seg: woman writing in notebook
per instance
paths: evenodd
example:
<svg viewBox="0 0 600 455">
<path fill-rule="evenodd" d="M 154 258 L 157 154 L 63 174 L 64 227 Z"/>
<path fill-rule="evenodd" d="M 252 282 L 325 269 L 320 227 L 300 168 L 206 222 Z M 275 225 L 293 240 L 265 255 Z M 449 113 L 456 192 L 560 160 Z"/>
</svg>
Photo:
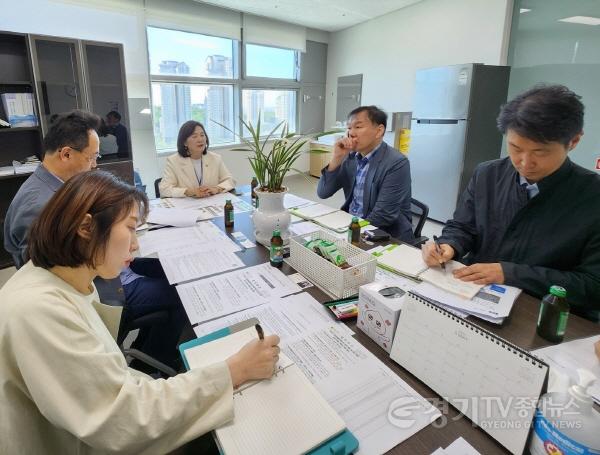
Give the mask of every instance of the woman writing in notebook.
<svg viewBox="0 0 600 455">
<path fill-rule="evenodd" d="M 159 188 L 161 197 L 205 197 L 219 193 L 229 191 L 234 188 L 235 182 L 231 174 L 224 164 L 220 155 L 208 151 L 209 139 L 202 124 L 192 120 L 184 123 L 180 128 L 177 141 L 177 153 L 168 157 Z"/>
<path fill-rule="evenodd" d="M 105 172 L 81 173 L 68 181 L 56 192 L 30 229 L 29 260 L 0 290 L 0 453 L 165 453 L 233 419 L 233 389 L 246 381 L 271 377 L 278 358 L 278 337 L 273 335 L 251 342 L 225 361 L 166 379 L 155 379 L 128 367 L 125 359 L 110 333 L 107 307 L 99 303 L 93 280 L 97 275 L 107 279 L 114 278 L 133 259 L 132 252 L 137 249 L 136 227 L 146 217 L 148 200 L 144 194 Z"/>
</svg>

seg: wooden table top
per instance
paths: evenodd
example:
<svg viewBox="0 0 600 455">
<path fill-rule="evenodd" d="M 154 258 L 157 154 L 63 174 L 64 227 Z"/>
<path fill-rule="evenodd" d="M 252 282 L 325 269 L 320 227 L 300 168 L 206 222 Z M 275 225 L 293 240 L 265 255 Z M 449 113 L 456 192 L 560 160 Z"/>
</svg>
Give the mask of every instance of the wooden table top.
<svg viewBox="0 0 600 455">
<path fill-rule="evenodd" d="M 388 354 L 364 333 L 356 328 L 355 320 L 347 324 L 354 332 L 357 340 L 419 393 L 435 405 L 442 403 L 442 417 L 388 452 L 390 454 L 429 454 L 440 447 L 445 447 L 461 436 L 465 439 L 482 454 L 502 454 L 509 453 L 502 446 L 471 422 L 468 418 L 460 416 L 457 410 L 449 406 L 443 406 L 444 401 L 432 390 L 398 364 L 391 360 Z M 508 319 L 500 326 L 470 317 L 471 321 L 526 350 L 536 349 L 552 344 L 536 335 L 536 324 L 540 300 L 522 293 L 515 303 Z M 570 315 L 564 341 L 600 334 L 600 325 L 574 315 Z M 233 232 L 243 232 L 249 240 L 254 241 L 254 228 L 250 213 L 236 213 L 234 227 L 224 228 L 223 219 L 214 219 L 215 224 L 229 234 Z M 258 243 L 255 248 L 250 248 L 237 254 L 247 266 L 263 263 L 269 260 L 269 251 Z M 315 286 L 304 290 L 321 302 L 332 299 Z M 285 262 L 281 271 L 287 275 L 297 272 Z M 195 337 L 192 330 L 188 328 L 187 333 L 190 338 Z M 364 244 L 365 249 L 372 246 Z"/>
</svg>

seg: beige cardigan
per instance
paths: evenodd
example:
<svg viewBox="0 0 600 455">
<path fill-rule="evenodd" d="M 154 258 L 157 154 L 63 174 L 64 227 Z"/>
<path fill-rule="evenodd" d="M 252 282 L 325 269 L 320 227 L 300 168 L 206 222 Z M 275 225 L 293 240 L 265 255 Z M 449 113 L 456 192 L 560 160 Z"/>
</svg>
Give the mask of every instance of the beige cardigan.
<svg viewBox="0 0 600 455">
<path fill-rule="evenodd" d="M 233 391 L 229 371 L 225 362 L 188 372 L 166 380 L 155 380 L 128 367 L 122 354 L 95 308 L 98 298 L 97 291 L 84 296 L 55 275 L 28 262 L 0 289 L 0 454 L 34 454 L 165 453 L 233 419 Z"/>
<path fill-rule="evenodd" d="M 196 188 L 199 186 L 192 159 L 188 157 L 185 158 L 176 153 L 167 158 L 166 164 L 159 187 L 161 197 L 184 197 L 186 188 Z M 235 182 L 232 175 L 224 164 L 220 155 L 210 152 L 202 156 L 203 168 L 202 185 L 207 186 L 218 186 L 225 191 L 229 191 L 235 187 Z"/>
</svg>

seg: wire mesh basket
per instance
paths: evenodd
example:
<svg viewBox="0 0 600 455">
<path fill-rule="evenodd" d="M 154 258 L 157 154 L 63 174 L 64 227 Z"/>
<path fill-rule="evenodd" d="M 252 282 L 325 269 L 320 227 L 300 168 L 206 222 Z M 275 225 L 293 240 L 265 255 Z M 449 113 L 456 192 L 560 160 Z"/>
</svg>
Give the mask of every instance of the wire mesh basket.
<svg viewBox="0 0 600 455">
<path fill-rule="evenodd" d="M 290 251 L 289 264 L 311 281 L 327 293 L 338 299 L 346 298 L 357 294 L 360 286 L 374 281 L 376 270 L 376 258 L 357 247 L 324 231 L 317 231 L 310 234 L 290 237 Z M 306 241 L 320 239 L 334 242 L 340 253 L 351 267 L 342 269 L 305 246 Z"/>
</svg>

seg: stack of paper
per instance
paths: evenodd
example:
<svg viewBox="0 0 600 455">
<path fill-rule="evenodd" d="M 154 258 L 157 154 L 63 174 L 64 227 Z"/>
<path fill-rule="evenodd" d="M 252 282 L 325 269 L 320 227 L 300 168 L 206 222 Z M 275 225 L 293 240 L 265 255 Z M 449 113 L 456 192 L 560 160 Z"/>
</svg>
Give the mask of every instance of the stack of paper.
<svg viewBox="0 0 600 455">
<path fill-rule="evenodd" d="M 346 232 L 348 229 L 353 217 L 353 215 L 343 211 L 340 210 L 324 215 L 313 218 L 313 222 L 322 226 L 328 228 L 337 232 Z M 359 222 L 361 227 L 365 226 L 369 224 L 367 220 L 360 219 Z"/>
<path fill-rule="evenodd" d="M 243 267 L 244 263 L 235 253 L 241 251 L 241 247 L 229 238 L 226 233 L 221 230 L 211 222 L 202 222 L 192 227 L 174 228 L 166 228 L 147 232 L 139 238 L 139 251 L 142 256 L 157 253 L 162 266 L 168 279 L 171 284 L 180 283 Z"/>
<path fill-rule="evenodd" d="M 155 207 L 151 207 L 147 220 L 148 223 L 178 227 L 185 227 L 194 226 L 198 220 L 203 220 L 210 219 L 193 210 L 188 210 L 173 208 Z"/>
<path fill-rule="evenodd" d="M 320 216 L 326 215 L 330 213 L 338 211 L 338 209 L 327 206 L 319 203 L 314 204 L 294 209 L 290 209 L 290 213 L 304 219 L 308 220 L 312 220 Z"/>
<path fill-rule="evenodd" d="M 503 323 L 505 318 L 508 317 L 516 300 L 522 291 L 518 288 L 505 285 L 497 285 L 495 284 L 483 286 L 477 294 L 469 299 L 444 290 L 429 283 L 424 282 L 414 288 L 412 291 L 421 296 L 440 304 L 450 311 L 460 316 L 464 317 L 471 315 L 495 324 L 499 324 Z"/>
</svg>

